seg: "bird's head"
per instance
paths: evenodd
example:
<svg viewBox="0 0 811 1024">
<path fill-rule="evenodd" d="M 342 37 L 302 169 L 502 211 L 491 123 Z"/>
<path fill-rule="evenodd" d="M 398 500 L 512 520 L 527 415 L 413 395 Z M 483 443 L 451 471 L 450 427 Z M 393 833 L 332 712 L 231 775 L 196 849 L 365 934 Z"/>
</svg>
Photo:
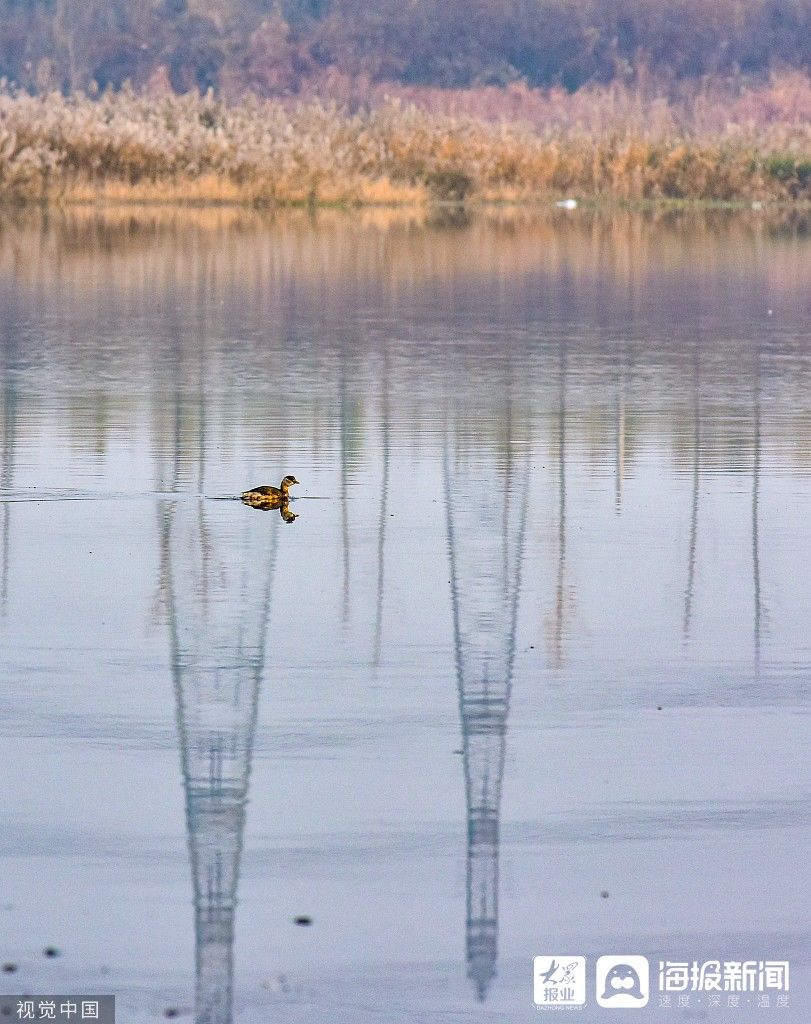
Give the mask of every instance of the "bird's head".
<svg viewBox="0 0 811 1024">
<path fill-rule="evenodd" d="M 287 491 L 291 486 L 299 484 L 299 482 L 295 476 L 290 475 L 286 475 L 281 482 L 281 490 Z"/>
</svg>

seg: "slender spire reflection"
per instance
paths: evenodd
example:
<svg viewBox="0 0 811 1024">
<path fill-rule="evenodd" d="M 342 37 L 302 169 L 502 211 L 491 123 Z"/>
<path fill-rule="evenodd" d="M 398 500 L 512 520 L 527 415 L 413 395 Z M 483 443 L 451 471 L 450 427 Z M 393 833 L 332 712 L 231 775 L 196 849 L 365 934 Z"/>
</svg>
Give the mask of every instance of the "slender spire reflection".
<svg viewBox="0 0 811 1024">
<path fill-rule="evenodd" d="M 700 341 L 696 339 L 694 349 L 692 382 L 693 402 L 693 428 L 692 451 L 693 462 L 692 479 L 692 492 L 689 533 L 687 577 L 685 591 L 682 630 L 684 640 L 689 640 L 694 593 L 700 482 L 701 432 L 700 383 Z"/>
<path fill-rule="evenodd" d="M 760 472 L 761 468 L 761 348 L 759 340 L 756 344 L 753 381 L 753 452 L 751 520 L 752 555 L 754 609 L 753 632 L 754 661 L 756 676 L 760 673 L 761 638 L 762 634 L 762 610 L 761 587 L 759 531 Z"/>
<path fill-rule="evenodd" d="M 529 445 L 516 457 L 509 416 L 503 464 L 493 451 L 463 449 L 457 441 L 455 446 L 446 428 L 444 459 L 444 481 L 456 671 L 463 743 L 467 817 L 467 876 L 466 955 L 469 974 L 482 1001 L 497 970 L 499 813 L 515 646 L 521 567 L 527 516 L 529 473 Z M 496 492 L 503 487 L 504 497 Z"/>
</svg>

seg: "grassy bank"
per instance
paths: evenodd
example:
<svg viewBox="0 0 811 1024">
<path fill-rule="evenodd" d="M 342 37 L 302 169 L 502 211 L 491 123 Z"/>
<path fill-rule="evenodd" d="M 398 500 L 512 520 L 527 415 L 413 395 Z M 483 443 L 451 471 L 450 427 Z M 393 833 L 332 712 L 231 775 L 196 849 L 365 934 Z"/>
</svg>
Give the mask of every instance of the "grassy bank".
<svg viewBox="0 0 811 1024">
<path fill-rule="evenodd" d="M 8 201 L 212 202 L 281 205 L 301 203 L 340 204 L 424 203 L 433 200 L 519 200 L 573 196 L 583 199 L 801 202 L 811 200 L 811 126 L 804 119 L 694 123 L 670 113 L 662 102 L 604 109 L 600 118 L 573 117 L 507 121 L 430 109 L 396 100 L 382 103 L 355 115 L 317 101 L 295 105 L 249 98 L 233 106 L 203 96 L 145 96 L 121 93 L 96 99 L 0 95 L 0 199 Z"/>
</svg>

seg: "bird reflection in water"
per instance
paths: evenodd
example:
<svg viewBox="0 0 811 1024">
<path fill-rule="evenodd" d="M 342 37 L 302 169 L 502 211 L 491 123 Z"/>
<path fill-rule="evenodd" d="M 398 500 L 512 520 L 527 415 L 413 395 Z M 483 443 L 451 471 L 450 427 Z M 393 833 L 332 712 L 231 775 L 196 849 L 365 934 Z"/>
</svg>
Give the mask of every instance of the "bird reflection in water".
<svg viewBox="0 0 811 1024">
<path fill-rule="evenodd" d="M 252 508 L 262 511 L 271 511 L 278 510 L 281 517 L 285 523 L 292 523 L 297 519 L 299 514 L 292 511 L 289 506 L 289 501 L 273 502 L 257 502 L 248 500 L 243 497 L 241 501 Z"/>
</svg>

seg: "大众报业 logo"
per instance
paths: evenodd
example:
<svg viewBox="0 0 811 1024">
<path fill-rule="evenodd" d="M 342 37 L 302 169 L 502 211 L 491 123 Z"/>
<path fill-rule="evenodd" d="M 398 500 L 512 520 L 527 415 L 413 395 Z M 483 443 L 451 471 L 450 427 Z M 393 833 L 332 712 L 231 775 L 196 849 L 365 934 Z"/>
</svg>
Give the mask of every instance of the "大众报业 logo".
<svg viewBox="0 0 811 1024">
<path fill-rule="evenodd" d="M 534 1001 L 536 1005 L 549 1007 L 583 1006 L 586 1000 L 586 980 L 585 957 L 559 954 L 534 957 Z"/>
<path fill-rule="evenodd" d="M 635 955 L 611 955 L 600 957 L 597 961 L 595 975 L 596 999 L 599 1006 L 607 1008 L 641 1008 L 648 1004 L 649 996 L 649 964 L 646 957 Z"/>
</svg>

